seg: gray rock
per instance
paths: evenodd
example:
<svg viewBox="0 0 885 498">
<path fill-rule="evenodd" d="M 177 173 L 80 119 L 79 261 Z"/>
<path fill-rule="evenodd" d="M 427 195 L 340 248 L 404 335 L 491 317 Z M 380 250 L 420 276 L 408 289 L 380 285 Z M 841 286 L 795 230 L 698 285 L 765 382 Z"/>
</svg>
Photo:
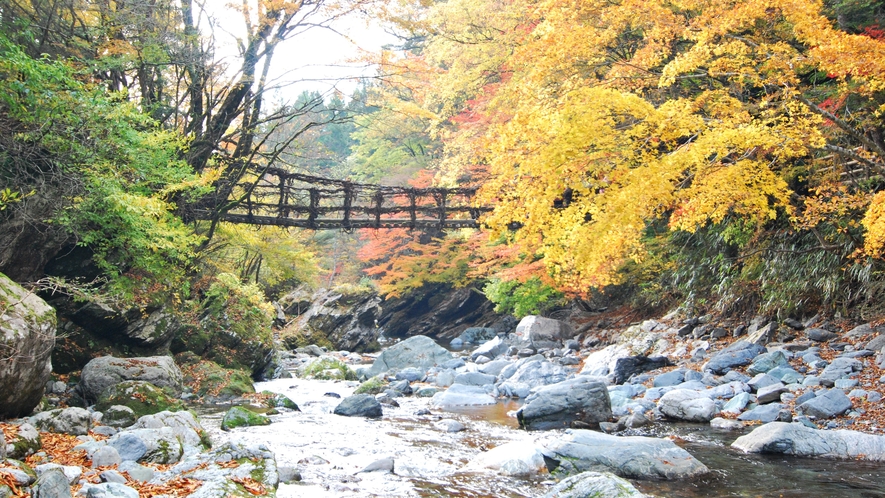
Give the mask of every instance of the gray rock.
<svg viewBox="0 0 885 498">
<path fill-rule="evenodd" d="M 147 482 L 153 479 L 155 474 L 152 468 L 140 465 L 134 461 L 124 461 L 118 465 L 117 469 L 121 472 L 127 472 L 132 479 L 142 482 Z"/>
<path fill-rule="evenodd" d="M 451 353 L 437 344 L 434 340 L 424 336 L 414 336 L 398 343 L 383 351 L 378 357 L 370 368 L 366 370 L 366 376 L 371 377 L 390 371 L 400 371 L 408 367 L 420 368 L 425 371 L 431 367 L 436 366 L 452 358 Z"/>
<path fill-rule="evenodd" d="M 721 375 L 734 368 L 748 364 L 765 349 L 760 345 L 740 340 L 715 355 L 704 365 L 703 370 L 708 371 L 714 374 Z"/>
<path fill-rule="evenodd" d="M 460 384 L 476 386 L 482 386 L 494 384 L 496 380 L 495 376 L 478 372 L 466 372 L 455 375 L 454 384 Z"/>
<path fill-rule="evenodd" d="M 757 421 L 765 423 L 772 422 L 778 419 L 780 412 L 786 407 L 782 404 L 778 403 L 771 403 L 764 405 L 758 406 L 741 414 L 736 418 L 740 421 Z"/>
<path fill-rule="evenodd" d="M 789 363 L 787 358 L 783 351 L 777 350 L 767 353 L 761 354 L 754 359 L 752 363 L 747 369 L 747 373 L 751 375 L 756 375 L 761 373 L 765 373 L 779 366 L 788 366 Z"/>
<path fill-rule="evenodd" d="M 684 370 L 678 369 L 658 375 L 654 378 L 653 385 L 655 387 L 659 387 L 674 386 L 680 384 L 684 381 L 684 377 L 685 373 Z"/>
<path fill-rule="evenodd" d="M 176 397 L 182 393 L 182 372 L 175 364 L 172 358 L 167 356 L 160 356 L 136 358 L 117 358 L 110 356 L 104 356 L 92 360 L 83 368 L 79 386 L 82 395 L 88 402 L 96 402 L 109 387 L 128 380 L 147 382 L 161 388 L 168 388 Z"/>
<path fill-rule="evenodd" d="M 397 371 L 394 377 L 397 380 L 405 380 L 409 382 L 415 382 L 424 380 L 426 376 L 426 368 L 406 367 L 399 371 Z"/>
<path fill-rule="evenodd" d="M 19 426 L 15 438 L 8 440 L 6 445 L 7 457 L 12 459 L 23 460 L 28 456 L 35 453 L 41 449 L 41 441 L 39 433 L 35 427 L 29 423 L 24 423 Z"/>
<path fill-rule="evenodd" d="M 460 334 L 458 338 L 462 340 L 463 343 L 478 344 L 484 343 L 493 339 L 497 336 L 497 332 L 495 328 L 481 327 L 469 327 Z"/>
<path fill-rule="evenodd" d="M 442 387 L 448 387 L 455 383 L 454 382 L 456 374 L 453 370 L 443 370 L 437 374 L 436 378 L 434 382 L 437 386 Z"/>
<path fill-rule="evenodd" d="M 68 478 L 60 468 L 53 468 L 41 474 L 38 478 L 35 485 L 34 498 L 68 498 L 72 497 L 70 483 Z"/>
<path fill-rule="evenodd" d="M 105 470 L 100 473 L 99 476 L 102 482 L 108 482 L 113 483 L 126 484 L 127 480 L 122 474 L 115 470 Z"/>
<path fill-rule="evenodd" d="M 515 370 L 512 374 L 507 376 L 505 381 L 497 385 L 503 395 L 510 396 L 525 397 L 531 389 L 543 386 L 555 384 L 564 381 L 570 375 L 570 370 L 539 355 L 520 360 L 516 363 Z M 509 367 L 502 370 L 500 377 L 504 378 Z"/>
<path fill-rule="evenodd" d="M 809 390 L 795 398 L 794 402 L 797 407 L 809 400 L 813 399 L 816 395 L 815 391 L 809 389 Z"/>
<path fill-rule="evenodd" d="M 143 462 L 167 464 L 178 462 L 187 450 L 192 452 L 197 450 L 192 441 L 195 436 L 199 442 L 199 435 L 186 436 L 186 430 L 167 427 L 149 429 L 143 428 L 129 429 L 112 437 L 108 441 L 108 446 L 115 448 L 124 461 L 132 460 Z M 141 456 L 135 456 L 142 452 Z"/>
<path fill-rule="evenodd" d="M 641 493 L 628 481 L 606 472 L 591 472 L 587 471 L 565 478 L 552 487 L 542 498 L 586 498 L 590 497 L 619 498 L 641 498 L 645 496 Z"/>
<path fill-rule="evenodd" d="M 467 406 L 490 405 L 496 403 L 496 398 L 487 393 L 486 389 L 480 386 L 473 386 L 462 384 L 454 384 L 447 390 L 443 392 L 435 392 L 432 396 L 431 404 L 436 407 L 442 408 L 454 406 Z"/>
<path fill-rule="evenodd" d="M 70 484 L 74 484 L 78 482 L 83 473 L 81 467 L 77 466 L 64 466 L 54 463 L 48 463 L 46 464 L 37 465 L 34 469 L 38 477 L 38 479 L 44 473 L 54 469 L 61 470 L 64 474 Z"/>
<path fill-rule="evenodd" d="M 867 343 L 863 348 L 869 350 L 876 352 L 880 352 L 885 346 L 885 334 L 879 334 L 874 338 Z"/>
<path fill-rule="evenodd" d="M 11 477 L 15 484 L 21 487 L 30 485 L 34 483 L 36 479 L 32 476 L 34 475 L 23 470 L 18 468 L 0 468 L 0 473 L 6 474 Z"/>
<path fill-rule="evenodd" d="M 682 479 L 708 472 L 708 468 L 670 440 L 636 436 L 626 437 L 614 436 L 587 430 L 568 430 L 564 437 L 552 441 L 543 450 L 544 456 L 555 461 L 559 469 L 569 474 L 587 471 L 607 471 L 627 478 L 650 479 Z"/>
<path fill-rule="evenodd" d="M 761 405 L 780 400 L 782 394 L 788 392 L 788 389 L 782 383 L 778 382 L 778 383 L 770 385 L 760 388 L 757 392 L 757 403 Z"/>
<path fill-rule="evenodd" d="M 119 452 L 115 447 L 106 445 L 101 447 L 92 454 L 92 467 L 94 468 L 107 466 L 111 466 L 119 464 L 123 461 Z M 144 455 L 142 451 L 134 460 Z"/>
<path fill-rule="evenodd" d="M 672 362 L 667 358 L 663 356 L 648 357 L 643 355 L 637 355 L 618 359 L 617 358 L 613 372 L 615 384 L 622 384 L 634 375 L 672 365 Z"/>
<path fill-rule="evenodd" d="M 709 422 L 718 412 L 715 402 L 707 396 L 701 392 L 687 389 L 675 389 L 668 392 L 662 396 L 658 403 L 658 408 L 662 414 L 673 419 L 700 422 Z"/>
<path fill-rule="evenodd" d="M 789 367 L 776 367 L 768 372 L 768 375 L 787 385 L 797 383 L 801 383 L 803 376 L 791 368 Z"/>
<path fill-rule="evenodd" d="M 738 414 L 741 413 L 750 401 L 752 396 L 748 393 L 744 392 L 739 394 L 735 396 L 724 405 L 721 411 L 724 413 Z"/>
<path fill-rule="evenodd" d="M 574 337 L 575 333 L 574 329 L 568 324 L 558 320 L 538 316 L 530 315 L 522 318 L 516 328 L 515 334 L 518 340 L 525 342 L 534 349 L 561 347 L 564 340 L 570 339 Z"/>
<path fill-rule="evenodd" d="M 122 428 L 124 427 L 128 427 L 135 423 L 137 418 L 133 409 L 123 405 L 112 405 L 103 412 L 102 423 L 112 427 Z"/>
<path fill-rule="evenodd" d="M 14 361 L 0 361 L 0 419 L 14 418 L 28 415 L 39 403 L 52 370 L 51 357 L 55 342 L 56 330 L 56 311 L 35 294 L 24 289 L 4 275 L 0 273 L 0 302 L 6 303 L 0 316 L 0 349 L 4 358 L 14 358 Z"/>
<path fill-rule="evenodd" d="M 117 483 L 100 483 L 102 484 L 88 485 L 84 486 L 81 492 L 85 491 L 86 498 L 138 498 L 138 492 L 134 489 L 123 484 Z"/>
<path fill-rule="evenodd" d="M 30 423 L 40 430 L 50 432 L 77 435 L 87 435 L 92 425 L 92 418 L 90 413 L 86 409 L 75 407 L 70 408 L 58 409 L 39 413 L 29 419 Z"/>
<path fill-rule="evenodd" d="M 455 420 L 451 419 L 443 419 L 434 423 L 434 427 L 438 430 L 449 433 L 459 432 L 465 430 L 465 426 L 461 423 Z"/>
<path fill-rule="evenodd" d="M 563 382 L 539 388 L 526 398 L 526 402 L 517 412 L 517 419 L 521 427 L 530 430 L 545 430 L 555 428 L 569 427 L 573 423 L 578 422 L 593 426 L 612 417 L 611 401 L 605 384 L 596 378 L 585 376 L 578 376 Z"/>
<path fill-rule="evenodd" d="M 481 356 L 485 356 L 491 359 L 494 359 L 507 352 L 509 345 L 496 336 L 484 343 L 471 353 L 470 358 L 475 361 Z"/>
<path fill-rule="evenodd" d="M 392 473 L 394 469 L 395 461 L 393 457 L 387 457 L 375 461 L 369 464 L 365 467 L 356 473 L 379 472 Z"/>
<path fill-rule="evenodd" d="M 771 422 L 755 429 L 749 434 L 739 437 L 731 446 L 744 452 L 761 453 L 777 453 L 803 457 L 822 457 L 876 461 L 885 461 L 885 437 L 847 430 L 819 430 L 808 427 L 800 423 Z"/>
<path fill-rule="evenodd" d="M 302 477 L 300 472 L 297 468 L 290 466 L 281 466 L 278 468 L 279 478 L 280 483 L 291 483 L 301 481 Z"/>
<path fill-rule="evenodd" d="M 355 416 L 371 418 L 380 418 L 383 414 L 381 404 L 372 395 L 364 394 L 359 394 L 345 397 L 335 408 L 333 413 L 337 415 L 348 416 Z"/>
<path fill-rule="evenodd" d="M 409 381 L 406 379 L 395 381 L 390 383 L 390 388 L 404 395 L 412 395 L 413 391 Z"/>
<path fill-rule="evenodd" d="M 510 359 L 499 359 L 498 360 L 494 360 L 479 367 L 478 371 L 489 375 L 493 375 L 497 377 L 502 371 L 505 368 L 513 363 Z"/>
<path fill-rule="evenodd" d="M 711 420 L 710 423 L 711 428 L 725 430 L 741 430 L 744 426 L 741 422 L 718 417 Z"/>
<path fill-rule="evenodd" d="M 807 338 L 813 341 L 821 343 L 830 341 L 837 338 L 838 335 L 827 330 L 820 328 L 811 328 L 804 331 Z"/>
<path fill-rule="evenodd" d="M 823 393 L 818 393 L 816 397 L 805 402 L 797 407 L 806 415 L 821 419 L 831 418 L 843 414 L 853 407 L 850 399 L 841 389 L 831 389 Z"/>
<path fill-rule="evenodd" d="M 848 377 L 852 373 L 862 371 L 863 365 L 859 360 L 851 358 L 840 357 L 833 360 L 831 364 L 825 368 L 819 377 L 821 385 L 832 387 L 837 379 Z"/>
</svg>

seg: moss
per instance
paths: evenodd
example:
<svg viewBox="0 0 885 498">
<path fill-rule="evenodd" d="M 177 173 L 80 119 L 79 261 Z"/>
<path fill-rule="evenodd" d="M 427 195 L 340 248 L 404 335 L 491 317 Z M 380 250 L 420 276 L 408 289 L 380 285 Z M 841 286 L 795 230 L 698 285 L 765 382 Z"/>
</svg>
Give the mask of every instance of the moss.
<svg viewBox="0 0 885 498">
<path fill-rule="evenodd" d="M 185 405 L 179 400 L 172 397 L 165 391 L 149 383 L 140 381 L 125 381 L 112 387 L 101 397 L 96 405 L 96 410 L 103 412 L 114 405 L 126 406 L 134 411 L 136 419 L 142 416 L 163 411 L 179 411 L 186 410 Z"/>
<path fill-rule="evenodd" d="M 227 431 L 237 427 L 244 427 L 265 425 L 269 425 L 271 422 L 269 418 L 263 415 L 254 412 L 242 406 L 233 406 L 225 415 L 221 424 L 221 429 Z"/>
<path fill-rule="evenodd" d="M 212 448 L 213 444 L 208 432 L 200 428 L 197 432 L 199 436 L 201 445 L 204 450 L 208 450 Z"/>
<path fill-rule="evenodd" d="M 386 381 L 381 376 L 375 376 L 362 383 L 354 392 L 354 394 L 372 394 L 372 395 L 381 393 L 387 385 Z"/>
<path fill-rule="evenodd" d="M 240 397 L 246 394 L 255 392 L 252 380 L 248 373 L 242 370 L 226 369 L 211 361 L 205 360 L 183 367 L 184 381 L 198 397 L 209 397 L 225 399 L 231 399 Z"/>
<path fill-rule="evenodd" d="M 300 409 L 294 401 L 284 395 L 265 390 L 260 393 L 264 396 L 264 404 L 269 408 L 284 408 L 295 411 L 300 411 Z"/>
<path fill-rule="evenodd" d="M 303 367 L 298 372 L 302 377 L 323 380 L 356 380 L 357 377 L 354 371 L 341 361 L 330 357 L 324 357 L 314 361 Z"/>
<path fill-rule="evenodd" d="M 311 328 L 301 329 L 303 328 L 292 327 L 288 327 L 281 332 L 281 339 L 287 349 L 293 350 L 299 348 L 315 344 L 315 345 L 329 349 L 335 349 L 333 344 L 326 335 L 319 331 Z"/>
</svg>

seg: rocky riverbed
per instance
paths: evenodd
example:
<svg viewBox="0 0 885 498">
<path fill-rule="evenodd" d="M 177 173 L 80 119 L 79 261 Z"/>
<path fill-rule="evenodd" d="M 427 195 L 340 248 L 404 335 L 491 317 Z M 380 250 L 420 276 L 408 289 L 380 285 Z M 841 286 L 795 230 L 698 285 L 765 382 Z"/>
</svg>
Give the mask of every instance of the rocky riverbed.
<svg viewBox="0 0 885 498">
<path fill-rule="evenodd" d="M 87 408 L 59 408 L 2 424 L 0 496 L 188 496 L 585 496 L 596 492 L 601 496 L 885 496 L 885 438 L 880 415 L 884 335 L 872 324 L 841 330 L 829 324 L 781 324 L 759 320 L 743 327 L 707 326 L 709 318 L 688 319 L 671 316 L 627 326 L 614 333 L 577 333 L 565 322 L 528 316 L 511 332 L 469 329 L 463 333 L 455 353 L 424 336 L 410 337 L 370 356 L 312 346 L 284 353 L 280 371 L 296 375 L 256 385 L 268 394 L 228 397 L 217 391 L 215 399 L 228 401 L 193 417 L 180 403 L 194 397 L 177 365 L 167 357 L 94 360 L 83 372 L 75 391 L 94 404 Z M 144 416 L 125 405 L 134 400 L 156 412 Z M 54 381 L 46 392 L 71 390 Z"/>
</svg>

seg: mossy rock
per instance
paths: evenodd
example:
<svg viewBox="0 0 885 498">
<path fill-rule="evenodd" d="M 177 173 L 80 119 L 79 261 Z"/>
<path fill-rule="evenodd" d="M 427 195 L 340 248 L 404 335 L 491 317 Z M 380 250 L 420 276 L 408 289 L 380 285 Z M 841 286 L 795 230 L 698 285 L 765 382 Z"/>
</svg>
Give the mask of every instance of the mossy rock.
<svg viewBox="0 0 885 498">
<path fill-rule="evenodd" d="M 311 378 L 321 380 L 357 380 L 356 373 L 340 360 L 330 357 L 323 357 L 312 361 L 306 365 L 299 368 L 298 373 L 302 378 Z"/>
<path fill-rule="evenodd" d="M 260 393 L 264 396 L 264 404 L 269 408 L 284 408 L 295 411 L 300 411 L 300 409 L 294 401 L 284 395 L 265 390 Z"/>
<path fill-rule="evenodd" d="M 124 381 L 107 389 L 96 404 L 95 410 L 103 412 L 116 405 L 125 406 L 133 410 L 136 420 L 142 416 L 163 411 L 177 411 L 186 410 L 185 405 L 179 400 L 172 397 L 164 390 L 147 382 L 141 381 Z"/>
<path fill-rule="evenodd" d="M 268 417 L 241 406 L 233 406 L 225 415 L 221 424 L 221 429 L 227 431 L 237 427 L 243 427 L 269 425 L 271 421 Z"/>
<path fill-rule="evenodd" d="M 22 424 L 17 429 L 17 433 L 14 437 L 7 439 L 7 453 L 8 461 L 17 460 L 23 460 L 28 456 L 36 453 L 42 449 L 42 440 L 38 431 L 30 424 Z"/>
<path fill-rule="evenodd" d="M 254 393 L 255 389 L 251 378 L 248 372 L 241 370 L 225 368 L 211 361 L 203 360 L 194 364 L 183 367 L 184 381 L 198 397 L 216 401 L 226 401 L 242 397 L 246 394 Z"/>
<path fill-rule="evenodd" d="M 383 392 L 387 386 L 387 382 L 380 376 L 376 376 L 367 380 L 357 387 L 353 394 L 370 394 L 374 395 Z"/>
</svg>

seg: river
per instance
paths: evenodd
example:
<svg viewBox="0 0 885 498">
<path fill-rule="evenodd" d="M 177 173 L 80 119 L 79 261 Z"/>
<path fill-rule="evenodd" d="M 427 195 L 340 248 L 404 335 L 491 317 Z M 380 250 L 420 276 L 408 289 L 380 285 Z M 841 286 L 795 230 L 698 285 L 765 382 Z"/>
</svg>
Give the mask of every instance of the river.
<svg viewBox="0 0 885 498">
<path fill-rule="evenodd" d="M 278 497 L 406 497 L 526 497 L 543 495 L 555 479 L 549 474 L 523 478 L 504 476 L 489 470 L 469 470 L 467 463 L 483 451 L 507 442 L 535 440 L 550 433 L 528 433 L 518 429 L 514 418 L 508 414 L 519 406 L 513 402 L 449 412 L 431 409 L 431 414 L 418 414 L 429 407 L 429 398 L 398 397 L 399 407 L 384 406 L 384 417 L 378 420 L 338 416 L 331 413 L 340 400 L 329 393 L 345 397 L 358 385 L 353 382 L 337 382 L 292 378 L 255 384 L 258 391 L 267 390 L 287 395 L 303 410 L 272 416 L 273 424 L 224 432 L 219 429 L 221 413 L 209 411 L 200 416 L 216 443 L 233 439 L 265 444 L 275 453 L 279 466 L 295 466 L 301 471 L 302 482 L 280 485 Z M 633 481 L 635 486 L 648 495 L 667 497 L 762 497 L 775 496 L 813 498 L 885 497 L 885 464 L 821 459 L 799 459 L 780 456 L 748 455 L 730 448 L 730 443 L 745 432 L 716 431 L 705 424 L 655 424 L 654 430 L 631 434 L 673 437 L 687 450 L 710 468 L 711 472 L 695 479 L 676 481 Z M 369 464 L 388 457 L 394 458 L 394 472 L 358 472 Z M 467 428 L 463 431 L 452 433 L 442 431 L 433 425 L 441 418 L 458 420 Z"/>
</svg>

